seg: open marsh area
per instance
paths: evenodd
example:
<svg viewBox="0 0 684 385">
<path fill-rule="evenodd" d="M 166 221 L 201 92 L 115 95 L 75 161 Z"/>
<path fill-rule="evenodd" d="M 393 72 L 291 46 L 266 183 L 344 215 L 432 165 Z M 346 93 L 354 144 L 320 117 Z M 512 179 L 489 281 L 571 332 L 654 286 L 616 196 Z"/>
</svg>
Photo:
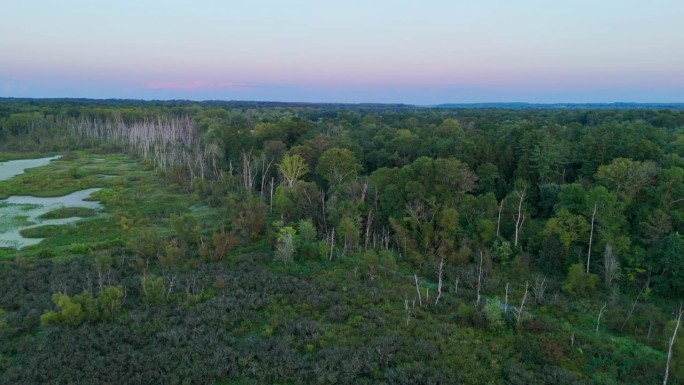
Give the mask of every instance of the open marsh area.
<svg viewBox="0 0 684 385">
<path fill-rule="evenodd" d="M 105 247 L 122 243 L 122 233 L 128 222 L 147 221 L 172 212 L 181 213 L 189 210 L 191 203 L 186 196 L 176 189 L 169 188 L 152 169 L 126 155 L 116 154 L 103 155 L 84 152 L 74 152 L 67 155 L 35 159 L 25 159 L 0 163 L 0 170 L 9 165 L 4 174 L 6 178 L 0 182 L 0 256 L 32 255 L 38 253 L 44 256 L 62 256 L 92 248 Z"/>
</svg>

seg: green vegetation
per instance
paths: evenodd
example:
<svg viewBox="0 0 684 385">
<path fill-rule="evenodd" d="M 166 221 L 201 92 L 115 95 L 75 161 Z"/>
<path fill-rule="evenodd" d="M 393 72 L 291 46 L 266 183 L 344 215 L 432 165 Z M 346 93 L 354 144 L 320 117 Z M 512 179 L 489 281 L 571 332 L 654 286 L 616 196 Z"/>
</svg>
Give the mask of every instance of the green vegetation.
<svg viewBox="0 0 684 385">
<path fill-rule="evenodd" d="M 283 105 L 279 104 L 44 100 L 0 100 L 0 159 L 59 153 L 63 158 L 0 183 L 0 197 L 15 195 L 59 196 L 87 188 L 103 188 L 92 196 L 103 204 L 103 210 L 61 209 L 45 214 L 51 218 L 87 217 L 81 222 L 32 228 L 23 234 L 46 239 L 37 246 L 0 250 L 0 383 L 20 383 L 393 384 L 645 384 L 662 383 L 677 310 L 684 294 L 684 111 L 645 109 L 597 110 L 416 109 L 404 106 Z M 684 383 L 684 338 L 679 334 L 672 344 L 669 384 Z M 26 219 L 15 217 L 0 230 Z"/>
<path fill-rule="evenodd" d="M 66 207 L 64 208 L 56 209 L 40 216 L 40 218 L 47 219 L 56 219 L 78 217 L 91 217 L 96 215 L 96 211 L 92 209 L 88 208 L 76 207 Z"/>
</svg>

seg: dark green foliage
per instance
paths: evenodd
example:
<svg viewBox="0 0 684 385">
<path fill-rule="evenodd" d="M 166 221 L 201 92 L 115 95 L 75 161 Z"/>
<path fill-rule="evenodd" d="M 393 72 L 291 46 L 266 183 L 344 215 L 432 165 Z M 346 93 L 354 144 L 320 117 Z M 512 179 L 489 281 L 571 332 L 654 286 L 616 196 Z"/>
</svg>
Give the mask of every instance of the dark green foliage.
<svg viewBox="0 0 684 385">
<path fill-rule="evenodd" d="M 42 215 L 41 218 L 48 219 L 68 218 L 75 217 L 90 217 L 96 215 L 96 211 L 92 209 L 79 207 L 69 207 L 67 208 L 61 208 L 47 213 Z"/>
<path fill-rule="evenodd" d="M 599 278 L 596 274 L 586 273 L 585 268 L 582 264 L 572 264 L 569 269 L 567 279 L 563 286 L 563 290 L 576 297 L 588 297 L 595 294 L 599 280 Z"/>
<path fill-rule="evenodd" d="M 51 153 L 64 154 L 60 162 L 0 185 L 0 196 L 41 194 L 56 195 L 90 187 L 105 187 L 95 196 L 106 208 L 85 225 L 37 227 L 25 234 L 50 237 L 41 245 L 20 250 L 0 249 L 0 383 L 397 384 L 508 384 L 660 383 L 672 304 L 684 294 L 684 242 L 679 234 L 684 228 L 684 112 L 648 109 L 488 109 L 419 109 L 408 106 L 279 104 L 242 102 L 161 102 L 4 99 L 0 101 L 0 152 L 1 160 Z M 76 129 L 83 121 L 104 127 L 170 119 L 186 124 L 198 147 L 177 142 L 167 155 L 181 159 L 166 167 L 124 142 L 83 135 Z M 310 172 L 281 176 L 286 158 L 296 156 Z M 682 383 L 681 341 L 677 341 L 671 383 Z M 59 209 L 45 216 L 59 218 L 93 214 L 85 210 Z M 609 277 L 607 260 L 615 262 L 620 274 Z M 138 158 L 140 165 L 116 153 L 124 151 Z M 597 310 L 606 304 L 597 334 Z M 525 307 L 519 324 L 516 311 Z M 95 154 L 107 163 L 98 166 Z"/>
</svg>

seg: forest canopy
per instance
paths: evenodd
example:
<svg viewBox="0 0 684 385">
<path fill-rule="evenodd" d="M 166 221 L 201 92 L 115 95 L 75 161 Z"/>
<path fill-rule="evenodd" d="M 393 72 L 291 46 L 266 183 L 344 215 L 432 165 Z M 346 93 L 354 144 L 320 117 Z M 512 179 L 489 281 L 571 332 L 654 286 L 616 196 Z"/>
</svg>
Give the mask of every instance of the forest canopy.
<svg viewBox="0 0 684 385">
<path fill-rule="evenodd" d="M 684 290 L 684 130 L 684 111 L 652 108 L 421 108 L 403 105 L 337 105 L 172 101 L 168 102 L 2 99 L 0 103 L 0 155 L 5 159 L 42 154 L 63 154 L 64 162 L 90 154 L 127 154 L 148 169 L 146 194 L 172 194 L 182 205 L 119 212 L 110 243 L 60 249 L 58 256 L 38 247 L 2 251 L 0 278 L 6 296 L 0 299 L 0 332 L 6 342 L 0 351 L 0 369 L 11 383 L 74 381 L 74 364 L 61 361 L 73 356 L 89 361 L 88 349 L 100 351 L 99 361 L 86 365 L 84 376 L 97 383 L 125 377 L 131 382 L 253 383 L 651 383 L 661 381 L 668 351 L 674 349 L 670 383 L 684 383 L 684 344 L 681 337 L 668 345 Z M 104 194 L 135 188 L 138 176 Z M 109 278 L 93 284 L 106 270 Z"/>
</svg>

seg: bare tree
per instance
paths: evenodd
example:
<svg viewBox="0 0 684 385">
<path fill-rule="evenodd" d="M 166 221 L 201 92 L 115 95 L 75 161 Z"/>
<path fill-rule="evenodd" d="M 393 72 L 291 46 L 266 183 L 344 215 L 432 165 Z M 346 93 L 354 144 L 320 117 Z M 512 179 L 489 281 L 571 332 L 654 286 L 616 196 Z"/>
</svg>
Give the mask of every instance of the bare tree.
<svg viewBox="0 0 684 385">
<path fill-rule="evenodd" d="M 479 306 L 480 300 L 481 300 L 481 296 L 480 292 L 481 290 L 482 276 L 483 253 L 482 249 L 481 251 L 480 249 L 480 258 L 478 274 L 477 289 L 477 294 L 476 307 Z"/>
<path fill-rule="evenodd" d="M 644 287 L 637 295 L 634 300 L 632 304 L 632 306 L 621 326 L 620 330 L 623 330 L 625 327 L 630 318 L 634 311 L 637 304 L 637 302 L 640 296 L 644 291 L 646 287 Z"/>
<path fill-rule="evenodd" d="M 545 292 L 546 288 L 546 277 L 544 276 L 536 276 L 535 281 L 535 283 L 533 287 L 533 291 L 535 299 L 535 301 L 538 305 L 544 301 Z"/>
<path fill-rule="evenodd" d="M 264 189 L 267 183 L 266 182 L 269 171 L 275 159 L 275 156 L 272 156 L 270 160 L 267 163 L 267 159 L 266 154 L 262 154 L 261 157 L 261 175 L 260 194 L 262 198 L 264 194 Z"/>
<path fill-rule="evenodd" d="M 332 233 L 329 237 L 326 237 L 329 253 L 328 257 L 329 261 L 332 261 L 334 248 L 335 236 L 335 229 L 333 226 Z"/>
<path fill-rule="evenodd" d="M 670 364 L 672 356 L 672 350 L 676 337 L 678 329 L 681 323 L 682 316 L 684 315 L 684 308 L 681 302 L 676 318 L 676 323 L 674 327 L 673 333 L 669 341 L 668 352 L 665 371 L 663 385 L 667 385 L 669 374 Z"/>
<path fill-rule="evenodd" d="M 422 299 L 420 290 L 419 286 L 419 282 L 416 274 L 414 274 L 414 276 L 415 284 L 418 296 L 419 304 L 420 307 L 422 307 Z"/>
<path fill-rule="evenodd" d="M 283 260 L 284 264 L 287 265 L 288 261 L 293 257 L 296 247 L 295 240 L 292 232 L 287 231 L 282 233 L 278 237 L 278 241 L 276 245 L 276 255 Z"/>
<path fill-rule="evenodd" d="M 170 276 L 170 280 L 166 294 L 165 298 L 168 300 L 168 299 L 171 294 L 174 283 L 175 282 L 176 274 L 174 274 Z"/>
<path fill-rule="evenodd" d="M 509 282 L 507 282 L 505 288 L 505 298 L 504 309 L 504 313 L 507 313 L 508 309 L 508 300 L 509 286 Z"/>
<path fill-rule="evenodd" d="M 273 202 L 274 184 L 274 178 L 272 177 L 270 181 L 270 193 L 269 208 L 270 208 L 269 212 L 272 212 L 273 206 Z"/>
<path fill-rule="evenodd" d="M 514 246 L 518 245 L 520 230 L 525 220 L 526 216 L 523 212 L 522 206 L 525 198 L 526 192 L 526 187 L 523 187 L 523 189 L 518 191 L 517 192 L 519 196 L 518 211 L 516 219 L 515 228 L 515 235 Z"/>
<path fill-rule="evenodd" d="M 205 175 L 205 168 L 210 159 L 215 164 L 216 152 L 214 148 L 201 149 L 199 136 L 193 121 L 189 117 L 169 118 L 159 116 L 153 119 L 145 119 L 127 124 L 120 118 L 108 120 L 92 120 L 82 119 L 75 125 L 75 130 L 78 134 L 105 142 L 123 145 L 151 163 L 156 168 L 163 170 L 168 170 L 173 166 L 186 166 L 193 180 L 195 176 L 195 167 L 203 179 Z"/>
<path fill-rule="evenodd" d="M 504 199 L 502 199 L 499 206 L 498 215 L 497 225 L 496 236 L 499 237 L 500 233 L 500 226 L 502 211 L 503 209 Z"/>
<path fill-rule="evenodd" d="M 446 262 L 444 257 L 443 256 L 439 264 L 438 271 L 438 284 L 437 295 L 435 303 L 436 306 L 440 299 L 442 294 L 443 278 L 443 268 Z"/>
<path fill-rule="evenodd" d="M 247 192 L 251 192 L 253 188 L 256 176 L 253 170 L 252 159 L 252 152 L 251 148 L 248 152 L 243 150 L 241 151 L 242 165 L 242 178 L 244 187 Z"/>
<path fill-rule="evenodd" d="M 365 236 L 365 240 L 364 249 L 368 249 L 370 241 L 370 231 L 372 226 L 373 220 L 373 211 L 374 210 L 370 209 L 367 215 L 366 222 Z"/>
<path fill-rule="evenodd" d="M 524 310 L 524 306 L 528 295 L 529 283 L 527 280 L 525 286 L 525 291 L 521 301 L 521 305 L 520 306 L 515 313 L 516 313 L 516 323 L 520 323 Z"/>
<path fill-rule="evenodd" d="M 595 217 L 597 209 L 597 205 L 595 203 L 594 207 L 591 220 L 591 228 L 589 242 L 587 258 L 586 269 L 586 273 L 589 273 L 590 262 L 592 249 L 593 234 L 594 230 Z"/>
<path fill-rule="evenodd" d="M 619 263 L 617 259 L 612 252 L 612 248 L 610 244 L 606 244 L 606 247 L 604 253 L 604 281 L 607 286 L 611 286 L 614 279 L 618 277 L 620 267 Z"/>
<path fill-rule="evenodd" d="M 604 304 L 600 310 L 597 319 L 597 323 L 595 333 L 598 333 L 599 331 L 600 324 L 600 320 L 607 306 L 607 303 L 604 303 Z"/>
</svg>

